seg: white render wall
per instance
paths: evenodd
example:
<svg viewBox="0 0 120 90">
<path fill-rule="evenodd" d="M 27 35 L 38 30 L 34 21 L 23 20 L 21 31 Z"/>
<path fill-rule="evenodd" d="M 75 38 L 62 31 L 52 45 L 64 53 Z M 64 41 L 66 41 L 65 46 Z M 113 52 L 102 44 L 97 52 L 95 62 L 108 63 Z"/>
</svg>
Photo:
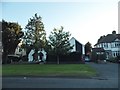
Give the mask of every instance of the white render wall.
<svg viewBox="0 0 120 90">
<path fill-rule="evenodd" d="M 73 44 L 73 50 L 72 48 L 71 52 L 76 52 L 77 50 L 76 49 L 75 40 L 77 40 L 73 37 L 69 40 L 71 47 Z M 84 56 L 85 52 L 85 47 L 82 43 L 82 53 Z"/>
<path fill-rule="evenodd" d="M 70 42 L 70 45 L 74 47 L 73 48 L 71 51 L 71 52 L 75 52 L 76 50 L 75 43 L 75 39 L 76 38 L 72 37 L 69 42 Z"/>
<path fill-rule="evenodd" d="M 17 47 L 15 51 L 15 55 L 25 56 L 26 54 L 26 50 L 21 48 L 22 47 L 17 46 Z M 20 48 L 21 50 L 22 51 L 19 50 Z"/>
<path fill-rule="evenodd" d="M 120 53 L 120 45 L 116 47 L 116 45 L 115 47 L 116 42 L 112 42 L 110 43 L 101 43 L 95 46 L 97 48 L 104 48 L 104 50 L 107 50 L 105 51 L 109 50 L 113 51 L 110 53 L 112 53 L 112 57 L 117 57 L 113 55 L 115 54 L 113 53 Z M 104 47 L 105 44 L 109 45 L 107 46 L 109 47 Z M 120 44 L 120 41 L 119 41 L 116 43 Z"/>
<path fill-rule="evenodd" d="M 82 45 L 82 54 L 85 55 L 85 45 Z"/>
</svg>

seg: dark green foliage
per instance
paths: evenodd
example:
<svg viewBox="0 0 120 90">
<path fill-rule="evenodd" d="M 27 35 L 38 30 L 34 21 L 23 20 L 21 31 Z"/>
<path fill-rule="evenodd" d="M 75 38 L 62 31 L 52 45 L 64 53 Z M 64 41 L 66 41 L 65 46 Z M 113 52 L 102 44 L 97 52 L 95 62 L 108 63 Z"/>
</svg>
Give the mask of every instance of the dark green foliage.
<svg viewBox="0 0 120 90">
<path fill-rule="evenodd" d="M 38 17 L 36 13 L 34 17 L 29 19 L 28 23 L 25 28 L 26 30 L 24 37 L 23 36 L 25 46 L 26 46 L 28 49 L 30 45 L 31 46 L 37 50 L 37 49 L 44 48 L 46 43 L 46 33 L 44 29 L 44 25 L 42 21 L 42 19 L 39 15 Z"/>
<path fill-rule="evenodd" d="M 107 61 L 114 63 L 120 63 L 120 56 L 118 56 L 114 58 L 114 57 L 109 58 Z"/>
<path fill-rule="evenodd" d="M 49 54 L 53 54 L 51 45 L 50 45 L 49 41 L 46 41 L 46 44 L 44 48 L 47 53 Z"/>
<path fill-rule="evenodd" d="M 15 50 L 17 46 L 20 41 L 20 39 L 23 35 L 22 29 L 20 25 L 18 23 L 12 22 L 7 22 L 3 20 L 2 23 L 2 38 L 3 52 L 3 58 L 2 59 L 3 63 L 7 63 L 6 59 L 7 61 L 7 55 L 10 54 L 14 54 Z"/>
<path fill-rule="evenodd" d="M 63 31 L 63 27 L 60 28 L 62 29 L 57 30 L 59 29 L 54 29 L 52 33 L 51 31 L 51 35 L 49 37 L 49 42 L 52 48 L 53 53 L 58 55 L 63 54 L 69 53 L 72 48 L 72 46 L 70 46 L 69 39 L 70 35 L 69 32 L 65 32 Z"/>
</svg>

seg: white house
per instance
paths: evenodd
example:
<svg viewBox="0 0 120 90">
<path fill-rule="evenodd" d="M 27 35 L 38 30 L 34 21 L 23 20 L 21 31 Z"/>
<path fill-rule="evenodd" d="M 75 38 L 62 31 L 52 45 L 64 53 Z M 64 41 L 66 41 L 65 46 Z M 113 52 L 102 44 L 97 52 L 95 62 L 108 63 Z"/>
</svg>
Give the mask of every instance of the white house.
<svg viewBox="0 0 120 90">
<path fill-rule="evenodd" d="M 103 48 L 105 50 L 107 57 L 107 59 L 111 57 L 116 57 L 120 55 L 120 34 L 116 34 L 116 31 L 113 31 L 112 34 L 109 34 L 105 36 L 105 35 L 100 37 L 98 40 L 97 44 L 95 44 L 95 48 Z"/>
<path fill-rule="evenodd" d="M 21 40 L 17 47 L 15 51 L 15 55 L 24 56 L 26 55 L 26 50 L 22 48 L 21 49 L 22 41 L 23 40 Z"/>
<path fill-rule="evenodd" d="M 71 46 L 73 46 L 73 50 L 72 48 L 71 52 L 80 52 L 83 56 L 85 54 L 84 45 L 82 44 L 73 37 L 69 40 Z"/>
</svg>

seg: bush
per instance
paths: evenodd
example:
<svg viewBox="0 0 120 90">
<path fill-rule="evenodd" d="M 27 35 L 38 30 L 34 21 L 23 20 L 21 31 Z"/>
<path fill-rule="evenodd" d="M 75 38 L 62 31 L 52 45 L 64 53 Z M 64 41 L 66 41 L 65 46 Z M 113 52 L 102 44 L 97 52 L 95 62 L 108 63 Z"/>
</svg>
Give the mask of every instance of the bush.
<svg viewBox="0 0 120 90">
<path fill-rule="evenodd" d="M 120 55 L 115 58 L 117 63 L 120 63 Z"/>
<path fill-rule="evenodd" d="M 108 58 L 108 61 L 114 63 L 118 63 L 119 61 L 119 56 L 115 58 L 113 57 L 112 56 L 109 60 Z"/>
<path fill-rule="evenodd" d="M 28 61 L 28 58 L 26 54 L 25 56 L 21 57 L 22 61 Z"/>
</svg>

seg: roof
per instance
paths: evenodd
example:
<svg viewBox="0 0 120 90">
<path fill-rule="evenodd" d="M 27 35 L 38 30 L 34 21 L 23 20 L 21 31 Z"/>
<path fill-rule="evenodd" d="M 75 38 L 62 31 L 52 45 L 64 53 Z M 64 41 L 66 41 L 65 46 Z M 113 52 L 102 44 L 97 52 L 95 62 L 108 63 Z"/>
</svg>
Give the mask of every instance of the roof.
<svg viewBox="0 0 120 90">
<path fill-rule="evenodd" d="M 81 43 L 73 37 L 69 40 L 73 40 L 71 39 L 75 40 L 76 43 L 83 45 L 82 43 Z"/>
<path fill-rule="evenodd" d="M 113 40 L 119 39 L 120 41 L 120 34 L 107 34 L 109 35 L 104 36 L 106 35 L 100 37 L 98 40 L 97 44 L 102 43 L 110 43 L 115 41 Z"/>
</svg>

